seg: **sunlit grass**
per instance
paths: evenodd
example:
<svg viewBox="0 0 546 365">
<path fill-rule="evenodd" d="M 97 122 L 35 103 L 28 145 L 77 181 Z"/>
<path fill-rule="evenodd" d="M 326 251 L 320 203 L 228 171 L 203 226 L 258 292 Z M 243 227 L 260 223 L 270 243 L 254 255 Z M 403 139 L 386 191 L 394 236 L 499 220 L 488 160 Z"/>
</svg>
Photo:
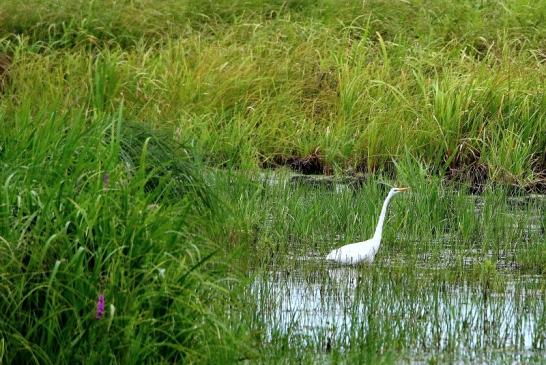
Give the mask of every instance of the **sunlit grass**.
<svg viewBox="0 0 546 365">
<path fill-rule="evenodd" d="M 479 167 L 490 181 L 533 188 L 543 177 L 546 144 L 545 105 L 542 77 L 544 70 L 539 35 L 546 31 L 533 16 L 524 26 L 515 26 L 520 12 L 537 15 L 543 5 L 513 0 L 504 11 L 488 3 L 479 8 L 465 2 L 456 5 L 446 2 L 393 6 L 377 1 L 363 3 L 347 1 L 334 10 L 330 1 L 320 5 L 309 2 L 237 2 L 220 4 L 191 2 L 139 2 L 123 5 L 98 0 L 71 17 L 68 1 L 46 10 L 36 5 L 34 21 L 22 21 L 20 8 L 7 1 L 3 6 L 5 17 L 3 51 L 13 55 L 8 96 L 33 104 L 46 98 L 54 109 L 67 110 L 76 106 L 92 113 L 115 109 L 122 101 L 129 117 L 170 128 L 178 139 L 195 147 L 211 165 L 250 168 L 317 154 L 325 172 L 389 170 L 390 162 L 409 152 L 443 175 L 468 177 Z M 149 27 L 134 28 L 136 10 L 146 13 Z M 88 31 L 90 36 L 68 36 L 71 41 L 63 40 L 72 28 L 76 34 Z M 98 16 L 99 7 L 111 8 L 107 17 Z"/>
</svg>

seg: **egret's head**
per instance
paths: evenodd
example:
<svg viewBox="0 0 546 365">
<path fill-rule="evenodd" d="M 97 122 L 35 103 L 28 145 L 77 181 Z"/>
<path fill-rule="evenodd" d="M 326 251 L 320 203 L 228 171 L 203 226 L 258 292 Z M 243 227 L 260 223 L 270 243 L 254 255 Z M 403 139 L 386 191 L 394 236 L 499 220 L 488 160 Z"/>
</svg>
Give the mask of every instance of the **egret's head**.
<svg viewBox="0 0 546 365">
<path fill-rule="evenodd" d="M 408 191 L 411 188 L 395 188 L 397 187 L 393 188 L 392 187 L 391 192 L 394 194 Z"/>
</svg>

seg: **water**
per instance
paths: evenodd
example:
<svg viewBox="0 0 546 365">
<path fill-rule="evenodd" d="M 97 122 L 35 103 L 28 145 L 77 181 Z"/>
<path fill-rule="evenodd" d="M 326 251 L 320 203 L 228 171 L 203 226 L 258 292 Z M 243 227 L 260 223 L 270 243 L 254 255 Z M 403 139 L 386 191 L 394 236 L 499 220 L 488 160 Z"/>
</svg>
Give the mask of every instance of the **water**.
<svg viewBox="0 0 546 365">
<path fill-rule="evenodd" d="M 544 234 L 546 203 L 544 196 L 511 197 L 500 191 L 491 191 L 480 196 L 470 195 L 428 184 L 393 202 L 382 245 L 374 264 L 357 267 L 332 265 L 323 259 L 331 248 L 371 237 L 386 188 L 373 181 L 356 182 L 315 178 L 308 184 L 306 178 L 260 176 L 264 191 L 261 200 L 250 212 L 252 218 L 260 211 L 254 255 L 255 260 L 249 273 L 254 279 L 246 294 L 255 305 L 253 315 L 255 328 L 261 333 L 264 346 L 282 359 L 296 353 L 296 363 L 305 357 L 309 363 L 376 363 L 380 361 L 410 363 L 522 363 L 546 361 L 546 295 Z"/>
<path fill-rule="evenodd" d="M 380 350 L 387 350 L 392 342 L 405 349 L 401 354 L 409 363 L 429 359 L 433 354 L 446 353 L 457 361 L 486 361 L 494 359 L 499 352 L 515 361 L 546 356 L 546 314 L 544 278 L 540 276 L 523 276 L 503 275 L 495 278 L 495 283 L 485 281 L 441 281 L 429 274 L 390 272 L 386 266 L 378 269 L 367 267 L 340 267 L 310 264 L 302 261 L 297 269 L 263 272 L 253 282 L 251 291 L 259 304 L 257 316 L 267 324 L 266 341 L 274 341 L 275 336 L 285 336 L 296 346 L 307 346 L 326 351 L 333 346 L 342 351 L 348 351 L 359 342 L 373 338 Z"/>
</svg>

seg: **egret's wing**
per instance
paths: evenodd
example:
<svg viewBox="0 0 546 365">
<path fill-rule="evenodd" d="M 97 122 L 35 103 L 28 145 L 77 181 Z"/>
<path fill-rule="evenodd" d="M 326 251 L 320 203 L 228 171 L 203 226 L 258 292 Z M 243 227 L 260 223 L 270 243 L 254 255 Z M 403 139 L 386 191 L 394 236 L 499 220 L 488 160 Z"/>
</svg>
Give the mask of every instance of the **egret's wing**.
<svg viewBox="0 0 546 365">
<path fill-rule="evenodd" d="M 327 255 L 326 259 L 342 263 L 357 263 L 372 258 L 374 254 L 373 249 L 373 244 L 370 240 L 362 242 L 356 243 L 346 245 L 332 251 Z"/>
</svg>

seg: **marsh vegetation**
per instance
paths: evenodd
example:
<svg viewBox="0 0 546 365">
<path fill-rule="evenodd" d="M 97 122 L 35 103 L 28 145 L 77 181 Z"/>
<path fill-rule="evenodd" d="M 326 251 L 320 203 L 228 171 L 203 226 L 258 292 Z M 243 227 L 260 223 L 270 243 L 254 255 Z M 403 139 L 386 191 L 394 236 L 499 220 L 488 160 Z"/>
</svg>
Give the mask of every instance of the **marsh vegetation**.
<svg viewBox="0 0 546 365">
<path fill-rule="evenodd" d="M 287 360 L 302 363 L 404 362 L 415 363 L 494 363 L 539 361 L 545 354 L 545 336 L 544 219 L 546 203 L 543 197 L 511 197 L 499 189 L 488 190 L 481 197 L 435 184 L 424 178 L 429 190 L 415 191 L 393 201 L 391 216 L 384 231 L 384 241 L 373 265 L 339 266 L 326 262 L 323 257 L 331 248 L 372 236 L 384 194 L 389 190 L 378 181 L 370 181 L 358 187 L 340 184 L 335 187 L 294 185 L 287 179 L 274 187 L 269 186 L 260 201 L 262 214 L 252 256 L 260 258 L 249 263 L 248 272 L 253 279 L 245 296 L 257 302 L 253 322 L 267 348 L 270 363 L 283 363 Z M 411 178 L 412 186 L 420 186 L 419 178 Z"/>
<path fill-rule="evenodd" d="M 298 0 L 24 1 L 5 0 L 0 3 L 0 343 L 0 363 L 354 363 L 533 362 L 546 357 L 546 198 L 546 116 L 545 77 L 546 1 L 320 1 Z M 371 237 L 386 191 L 392 186 L 411 186 L 412 192 L 392 202 L 381 247 L 373 265 L 341 267 L 326 263 L 323 256 L 333 248 Z"/>
</svg>

